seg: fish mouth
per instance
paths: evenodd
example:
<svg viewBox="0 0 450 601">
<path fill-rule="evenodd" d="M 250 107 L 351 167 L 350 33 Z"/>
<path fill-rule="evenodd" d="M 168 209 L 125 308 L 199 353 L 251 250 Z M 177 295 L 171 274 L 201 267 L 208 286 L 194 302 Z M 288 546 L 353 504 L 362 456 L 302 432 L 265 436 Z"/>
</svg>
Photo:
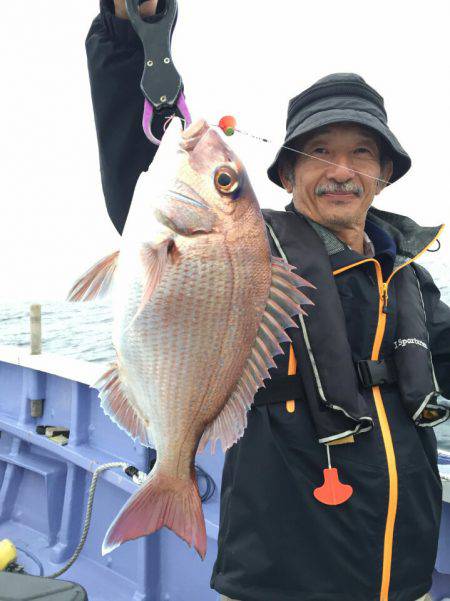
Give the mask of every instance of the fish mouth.
<svg viewBox="0 0 450 601">
<path fill-rule="evenodd" d="M 210 128 L 207 122 L 203 119 L 199 119 L 183 131 L 181 135 L 182 139 L 180 143 L 180 148 L 184 151 L 189 152 L 193 150 L 204 135 Z"/>
<path fill-rule="evenodd" d="M 199 174 L 208 174 L 212 164 L 227 163 L 235 161 L 236 158 L 231 150 L 224 142 L 218 133 L 203 119 L 199 119 L 198 121 L 190 125 L 187 129 L 182 132 L 182 139 L 180 145 L 181 149 L 187 152 L 190 166 Z"/>
</svg>

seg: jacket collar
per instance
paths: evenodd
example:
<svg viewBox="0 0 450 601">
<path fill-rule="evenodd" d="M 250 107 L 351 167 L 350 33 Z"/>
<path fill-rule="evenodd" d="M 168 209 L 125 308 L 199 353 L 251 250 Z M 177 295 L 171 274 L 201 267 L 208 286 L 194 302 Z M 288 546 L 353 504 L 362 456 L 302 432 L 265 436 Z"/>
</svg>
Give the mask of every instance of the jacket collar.
<svg viewBox="0 0 450 601">
<path fill-rule="evenodd" d="M 385 231 L 396 243 L 398 254 L 408 259 L 414 258 L 433 242 L 438 235 L 443 225 L 431 227 L 419 225 L 409 217 L 381 210 L 371 207 L 368 212 L 367 219 Z"/>
<path fill-rule="evenodd" d="M 394 241 L 397 253 L 396 264 L 401 263 L 408 259 L 414 258 L 424 250 L 438 235 L 440 230 L 444 226 L 428 227 L 421 226 L 408 217 L 370 207 L 367 216 L 367 221 L 382 230 Z M 322 240 L 330 256 L 347 249 L 348 247 L 328 229 L 304 216 Z M 298 213 L 292 202 L 285 207 L 285 211 Z"/>
</svg>

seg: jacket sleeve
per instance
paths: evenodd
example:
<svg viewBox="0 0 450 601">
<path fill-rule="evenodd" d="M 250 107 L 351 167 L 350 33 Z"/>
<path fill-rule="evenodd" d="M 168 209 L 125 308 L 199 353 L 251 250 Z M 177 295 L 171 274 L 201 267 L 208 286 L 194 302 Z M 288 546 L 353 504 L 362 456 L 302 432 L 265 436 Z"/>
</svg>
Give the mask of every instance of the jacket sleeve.
<svg viewBox="0 0 450 601">
<path fill-rule="evenodd" d="M 141 43 L 130 22 L 115 16 L 113 0 L 100 0 L 100 13 L 93 22 L 86 39 L 86 48 L 92 98 L 99 150 L 101 178 L 103 190 L 109 215 L 118 232 L 122 233 L 136 184 L 141 173 L 147 170 L 158 148 L 147 140 L 141 126 L 144 100 L 140 85 L 143 68 L 144 55 Z M 153 129 L 156 136 L 162 138 L 163 119 L 156 117 Z"/>
<path fill-rule="evenodd" d="M 440 292 L 429 272 L 421 266 L 416 265 L 416 272 L 418 276 L 421 287 L 427 318 L 430 341 L 430 347 L 432 354 L 437 380 L 444 397 L 450 400 L 450 307 L 440 299 Z"/>
</svg>

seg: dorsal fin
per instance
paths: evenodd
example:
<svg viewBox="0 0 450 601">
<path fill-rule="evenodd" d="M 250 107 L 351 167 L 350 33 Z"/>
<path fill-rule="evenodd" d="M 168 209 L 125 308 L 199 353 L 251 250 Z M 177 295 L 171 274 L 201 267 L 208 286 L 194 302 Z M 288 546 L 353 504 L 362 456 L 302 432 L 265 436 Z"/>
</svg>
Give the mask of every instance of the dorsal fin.
<svg viewBox="0 0 450 601">
<path fill-rule="evenodd" d="M 254 396 L 259 388 L 264 385 L 263 380 L 270 377 L 269 369 L 275 365 L 273 357 L 283 352 L 280 345 L 281 342 L 291 342 L 285 331 L 285 327 L 298 327 L 291 317 L 304 312 L 300 305 L 313 304 L 304 294 L 298 291 L 298 286 L 312 286 L 309 282 L 291 272 L 294 268 L 280 258 L 272 257 L 272 283 L 265 311 L 255 341 L 240 379 L 222 410 L 213 422 L 208 425 L 204 432 L 199 444 L 198 451 L 203 451 L 207 443 L 211 441 L 211 452 L 214 453 L 217 440 L 221 439 L 222 447 L 224 452 L 230 447 L 243 435 L 247 422 L 247 412 L 252 405 Z"/>
</svg>

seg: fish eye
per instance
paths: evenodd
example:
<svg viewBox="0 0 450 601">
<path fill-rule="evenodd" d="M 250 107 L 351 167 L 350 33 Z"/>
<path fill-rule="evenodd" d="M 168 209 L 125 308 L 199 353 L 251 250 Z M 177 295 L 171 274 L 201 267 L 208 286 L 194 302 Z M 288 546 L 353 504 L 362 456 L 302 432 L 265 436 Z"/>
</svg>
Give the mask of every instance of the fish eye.
<svg viewBox="0 0 450 601">
<path fill-rule="evenodd" d="M 230 194 L 235 193 L 239 186 L 239 178 L 237 173 L 231 167 L 227 166 L 221 166 L 216 169 L 214 176 L 214 182 L 216 189 L 220 192 L 224 194 Z"/>
</svg>

